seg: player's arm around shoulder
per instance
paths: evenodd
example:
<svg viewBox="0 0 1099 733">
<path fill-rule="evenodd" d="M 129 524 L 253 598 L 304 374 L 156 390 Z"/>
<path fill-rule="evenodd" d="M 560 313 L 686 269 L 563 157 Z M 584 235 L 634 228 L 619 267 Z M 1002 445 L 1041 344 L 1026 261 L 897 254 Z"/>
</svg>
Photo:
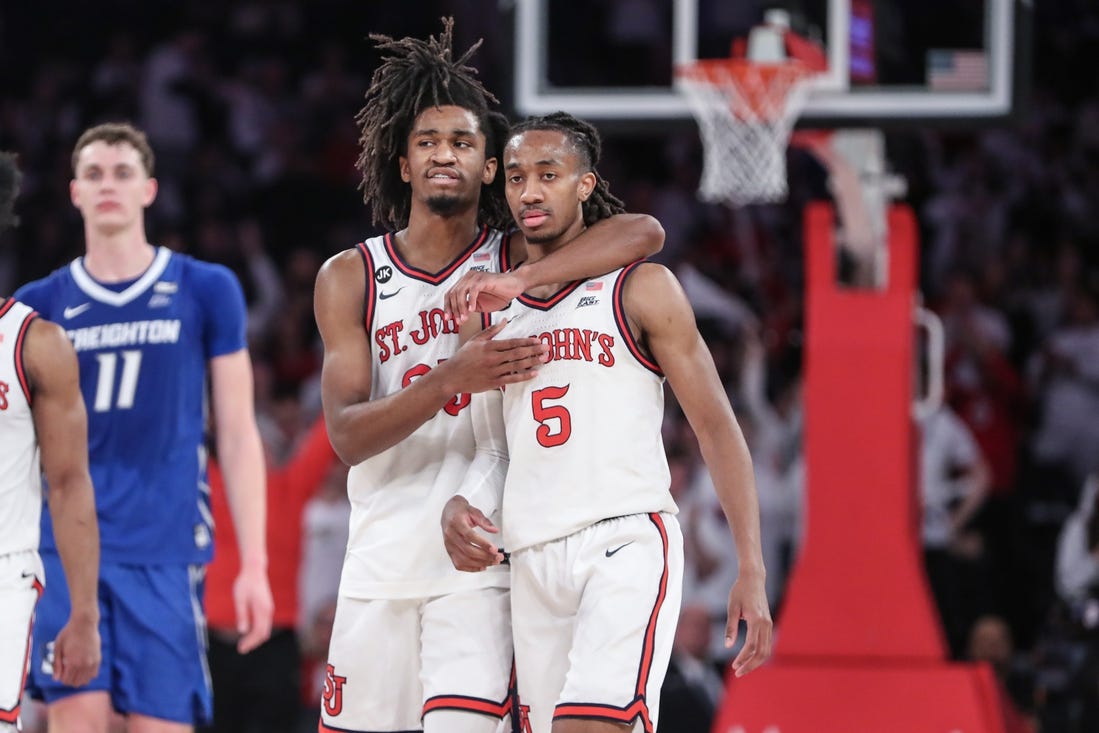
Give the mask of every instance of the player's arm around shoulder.
<svg viewBox="0 0 1099 733">
<path fill-rule="evenodd" d="M 40 448 L 42 468 L 50 485 L 49 508 L 72 602 L 70 617 L 55 641 L 55 677 L 66 684 L 76 686 L 84 685 L 97 674 L 100 660 L 98 589 L 99 538 L 93 490 L 88 464 L 86 411 L 79 385 L 79 371 L 75 352 L 64 331 L 57 325 L 39 318 L 31 324 L 23 352 L 24 365 L 30 379 L 33 418 Z"/>
<path fill-rule="evenodd" d="M 646 214 L 621 213 L 600 220 L 587 227 L 583 232 L 558 250 L 515 271 L 524 288 L 528 289 L 535 286 L 600 276 L 659 252 L 664 244 L 664 231 L 658 220 Z M 517 232 L 512 239 L 526 247 L 522 234 Z"/>
<path fill-rule="evenodd" d="M 695 434 L 735 541 L 738 555 L 738 578 L 730 592 L 726 636 L 727 647 L 736 639 L 738 621 L 743 618 L 748 624 L 746 643 L 732 664 L 739 677 L 762 664 L 771 653 L 772 623 L 765 591 L 765 570 L 762 558 L 758 500 L 751 457 L 709 350 L 697 328 L 692 308 L 679 282 L 667 268 L 653 263 L 641 263 L 629 276 L 623 294 L 625 312 L 636 335 L 660 366 Z"/>
<path fill-rule="evenodd" d="M 468 272 L 447 294 L 447 312 L 461 323 L 475 310 L 485 312 L 501 310 L 513 299 L 531 287 L 599 276 L 657 253 L 662 249 L 665 237 L 663 227 L 656 218 L 646 214 L 620 213 L 594 223 L 560 250 L 534 262 L 504 273 Z M 522 232 L 514 231 L 508 241 L 511 263 L 523 263 L 527 258 L 527 244 Z"/>
</svg>

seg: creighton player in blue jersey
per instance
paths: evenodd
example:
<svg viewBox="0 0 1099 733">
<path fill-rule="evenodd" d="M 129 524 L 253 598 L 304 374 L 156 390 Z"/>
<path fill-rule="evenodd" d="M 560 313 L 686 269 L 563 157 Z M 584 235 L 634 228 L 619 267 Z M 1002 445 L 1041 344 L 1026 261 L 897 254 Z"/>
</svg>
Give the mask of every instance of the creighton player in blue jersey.
<svg viewBox="0 0 1099 733">
<path fill-rule="evenodd" d="M 126 716 L 130 733 L 182 733 L 211 717 L 211 689 L 205 662 L 205 628 L 201 601 L 203 566 L 213 555 L 206 468 L 207 369 L 209 373 L 212 417 L 241 549 L 242 569 L 234 588 L 242 653 L 256 647 L 269 636 L 272 604 L 266 573 L 263 453 L 253 412 L 251 367 L 245 340 L 245 306 L 240 285 L 228 270 L 147 243 L 143 210 L 154 201 L 153 156 L 143 133 L 126 124 L 104 124 L 85 131 L 74 148 L 71 198 L 85 220 L 86 255 L 18 291 L 17 297 L 66 329 L 78 355 L 81 387 L 88 413 L 89 452 L 102 544 L 99 598 L 103 657 L 100 674 L 85 687 L 73 688 L 57 683 L 50 675 L 52 644 L 70 604 L 63 583 L 50 583 L 36 619 L 29 690 L 46 701 L 51 731 L 106 733 L 113 708 Z M 43 512 L 41 549 L 48 577 L 62 578 L 50 518 Z"/>
</svg>

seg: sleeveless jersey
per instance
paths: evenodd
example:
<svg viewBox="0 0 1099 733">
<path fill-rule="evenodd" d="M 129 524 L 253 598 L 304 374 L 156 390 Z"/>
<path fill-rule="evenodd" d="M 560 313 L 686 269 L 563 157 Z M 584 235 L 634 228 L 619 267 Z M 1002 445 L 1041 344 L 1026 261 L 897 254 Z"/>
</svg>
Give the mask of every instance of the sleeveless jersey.
<svg viewBox="0 0 1099 733">
<path fill-rule="evenodd" d="M 629 330 L 622 304 L 622 289 L 635 264 L 601 277 L 572 283 L 547 300 L 524 295 L 492 318 L 508 317 L 511 321 L 496 338 L 537 337 L 550 348 L 550 359 L 535 379 L 505 387 L 503 409 L 510 460 L 502 501 L 503 545 L 512 552 L 569 535 L 604 519 L 637 513 L 676 512 L 661 434 L 664 407 L 663 374 L 658 365 L 641 350 Z"/>
<path fill-rule="evenodd" d="M 212 553 L 212 528 L 206 470 L 207 361 L 245 348 L 245 306 L 240 284 L 228 269 L 158 247 L 152 265 L 137 280 L 115 284 L 99 283 L 84 270 L 82 259 L 20 289 L 18 298 L 66 329 L 78 355 L 81 387 L 88 414 L 89 453 L 104 562 L 135 564 L 208 563 Z M 42 550 L 55 550 L 48 511 L 42 514 Z"/>
<path fill-rule="evenodd" d="M 0 303 L 0 556 L 15 552 L 38 550 L 39 539 L 39 516 L 41 509 L 41 472 L 36 431 L 31 410 L 31 393 L 23 362 L 23 346 L 29 327 L 36 314 L 25 305 L 10 298 Z"/>
<path fill-rule="evenodd" d="M 415 598 L 480 587 L 508 585 L 505 566 L 474 574 L 455 570 L 443 545 L 440 520 L 443 505 L 457 490 L 473 458 L 474 446 L 468 393 L 455 396 L 443 409 L 395 446 L 350 468 L 347 488 L 352 507 L 348 549 L 341 578 L 341 595 L 363 598 Z M 372 400 L 396 393 L 455 353 L 460 346 L 457 326 L 444 318 L 444 294 L 469 270 L 499 271 L 507 267 L 507 239 L 497 230 L 482 228 L 473 242 L 443 270 L 433 274 L 408 265 L 397 250 L 392 232 L 357 245 L 367 273 L 363 323 L 371 343 Z"/>
</svg>

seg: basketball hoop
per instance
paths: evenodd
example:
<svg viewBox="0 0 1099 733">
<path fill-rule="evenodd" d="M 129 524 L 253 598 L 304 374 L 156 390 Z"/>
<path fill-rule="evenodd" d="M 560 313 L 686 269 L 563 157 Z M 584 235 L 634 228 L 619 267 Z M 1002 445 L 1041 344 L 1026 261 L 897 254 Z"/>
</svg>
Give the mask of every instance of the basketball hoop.
<svg viewBox="0 0 1099 733">
<path fill-rule="evenodd" d="M 805 105 L 809 90 L 808 79 L 817 72 L 798 59 L 766 62 L 730 58 L 702 60 L 677 68 L 677 79 L 698 123 L 705 150 L 704 168 L 699 188 L 699 197 L 704 201 L 729 203 L 736 206 L 781 201 L 787 194 L 785 151 L 795 122 Z"/>
</svg>

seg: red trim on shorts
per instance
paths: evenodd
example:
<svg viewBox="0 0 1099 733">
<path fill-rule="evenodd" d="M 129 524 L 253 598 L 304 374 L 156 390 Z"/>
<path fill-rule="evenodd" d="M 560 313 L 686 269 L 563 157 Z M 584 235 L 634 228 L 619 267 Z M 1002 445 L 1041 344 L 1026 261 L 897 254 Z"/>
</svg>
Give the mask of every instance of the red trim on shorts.
<svg viewBox="0 0 1099 733">
<path fill-rule="evenodd" d="M 574 718 L 603 720 L 627 724 L 639 717 L 642 719 L 644 730 L 648 733 L 653 733 L 653 728 L 649 717 L 647 705 L 643 699 L 637 699 L 624 709 L 606 705 L 570 703 L 561 704 L 556 707 L 553 719 L 555 721 L 559 719 Z"/>
<path fill-rule="evenodd" d="M 663 548 L 664 565 L 659 584 L 658 592 L 645 633 L 634 700 L 627 707 L 621 708 L 605 705 L 578 703 L 565 703 L 555 706 L 554 720 L 561 718 L 574 718 L 597 719 L 625 723 L 629 723 L 637 718 L 641 719 L 645 733 L 655 733 L 646 698 L 646 690 L 653 662 L 656 627 L 663 604 L 666 599 L 670 572 L 668 564 L 669 541 L 666 527 L 660 513 L 649 513 L 648 516 L 660 534 Z"/>
<path fill-rule="evenodd" d="M 423 704 L 423 715 L 436 710 L 458 710 L 478 713 L 502 719 L 511 712 L 512 702 L 511 696 L 509 693 L 501 703 L 467 696 L 455 695 L 441 695 L 430 698 Z"/>
<path fill-rule="evenodd" d="M 23 668 L 23 675 L 19 687 L 15 705 L 13 709 L 0 709 L 0 722 L 15 725 L 20 715 L 21 709 L 21 702 L 23 697 L 28 672 L 32 646 L 32 637 L 34 614 L 32 609 L 31 619 L 27 631 L 27 648 L 25 654 Z M 33 580 L 33 586 L 37 594 L 35 607 L 41 598 L 45 587 L 37 577 Z"/>
<path fill-rule="evenodd" d="M 370 733 L 372 732 L 352 729 L 334 727 L 325 724 L 322 717 L 318 724 L 318 733 Z M 418 729 L 414 730 L 389 732 L 392 733 L 422 733 L 422 731 Z"/>
</svg>

